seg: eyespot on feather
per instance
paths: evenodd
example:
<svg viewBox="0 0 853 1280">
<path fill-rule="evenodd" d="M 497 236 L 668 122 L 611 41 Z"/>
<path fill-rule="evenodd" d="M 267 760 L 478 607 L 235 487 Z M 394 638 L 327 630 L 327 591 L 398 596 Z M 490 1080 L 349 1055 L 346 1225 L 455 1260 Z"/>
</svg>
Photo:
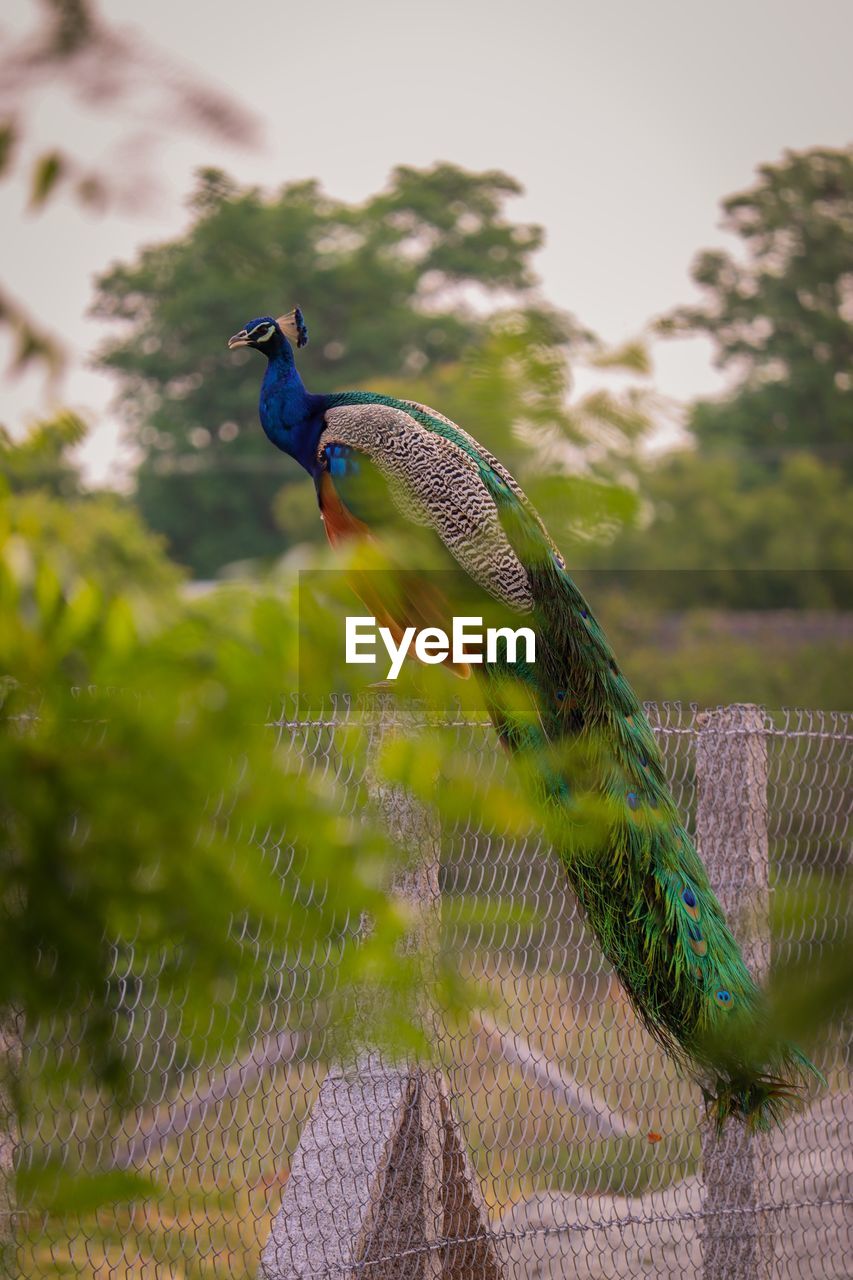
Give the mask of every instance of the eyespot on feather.
<svg viewBox="0 0 853 1280">
<path fill-rule="evenodd" d="M 686 914 L 692 919 L 697 921 L 700 917 L 701 913 L 696 896 L 690 886 L 685 886 L 681 893 L 681 901 L 684 907 Z"/>
<path fill-rule="evenodd" d="M 707 943 L 704 939 L 700 930 L 696 924 L 689 925 L 689 936 L 688 941 L 691 948 L 696 956 L 704 956 L 707 952 Z"/>
<path fill-rule="evenodd" d="M 721 988 L 714 992 L 714 997 L 715 1003 L 722 1008 L 728 1010 L 733 1007 L 734 1001 L 730 992 L 726 989 Z"/>
</svg>

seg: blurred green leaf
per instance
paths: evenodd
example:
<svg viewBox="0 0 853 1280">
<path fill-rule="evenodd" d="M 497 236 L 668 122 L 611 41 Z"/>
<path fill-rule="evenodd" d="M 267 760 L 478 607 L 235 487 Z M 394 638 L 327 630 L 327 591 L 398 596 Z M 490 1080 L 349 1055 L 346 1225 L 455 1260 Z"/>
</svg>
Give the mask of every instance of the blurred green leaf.
<svg viewBox="0 0 853 1280">
<path fill-rule="evenodd" d="M 40 208 L 46 203 L 59 183 L 67 173 L 68 169 L 67 161 L 62 152 L 56 150 L 41 155 L 35 163 L 31 179 L 30 192 L 30 206 L 34 209 Z"/>
<path fill-rule="evenodd" d="M 17 129 L 13 120 L 0 121 L 0 178 L 4 174 L 11 162 L 17 140 Z"/>
<path fill-rule="evenodd" d="M 638 341 L 633 341 L 624 344 L 620 347 L 602 351 L 593 355 L 590 362 L 595 368 L 604 369 L 615 369 L 645 376 L 651 374 L 652 368 L 651 356 L 645 343 Z"/>
<path fill-rule="evenodd" d="M 294 970 L 321 945 L 338 947 L 342 985 L 333 1001 L 345 1007 L 347 982 L 394 983 L 399 998 L 376 1028 L 388 1038 L 415 1024 L 400 1013 L 417 972 L 399 966 L 398 943 L 409 925 L 388 891 L 395 852 L 378 825 L 348 816 L 340 789 L 305 771 L 300 756 L 278 746 L 266 724 L 274 691 L 291 681 L 296 659 L 297 621 L 287 595 L 228 592 L 193 603 L 164 588 L 172 572 L 158 548 L 147 546 L 148 576 L 132 566 L 125 581 L 121 562 L 123 530 L 92 556 L 80 533 L 88 509 L 102 517 L 101 504 L 82 504 L 76 517 L 45 493 L 10 495 L 0 502 L 0 674 L 6 676 L 0 726 L 0 769 L 6 785 L 0 803 L 3 897 L 8 906 L 2 943 L 9 963 L 0 965 L 0 1005 L 23 1010 L 28 1020 L 56 1026 L 55 1058 L 80 1081 L 94 1076 L 121 1097 L 133 1095 L 137 1068 L 115 1039 L 111 947 L 131 946 L 140 972 L 153 969 L 171 1036 L 191 1057 L 203 1051 L 215 1056 L 243 1032 L 245 1008 L 261 1004 L 268 982 L 268 955 L 290 956 Z M 293 873 L 284 881 L 252 832 L 293 841 Z M 350 922 L 366 915 L 374 921 L 373 934 L 357 954 Z M 323 970 L 305 976 L 303 1001 L 318 997 Z M 75 520 L 59 555 L 52 529 L 64 519 Z M 81 1046 L 73 1061 L 60 1053 L 68 1034 Z M 356 756 L 364 751 L 365 734 L 347 743 Z"/>
<path fill-rule="evenodd" d="M 0 287 L 0 325 L 4 325 L 10 330 L 13 344 L 10 366 L 11 373 L 21 373 L 34 361 L 41 361 L 52 377 L 59 373 L 63 364 L 63 354 L 57 341 L 34 322 L 26 310 L 18 301 Z"/>
</svg>

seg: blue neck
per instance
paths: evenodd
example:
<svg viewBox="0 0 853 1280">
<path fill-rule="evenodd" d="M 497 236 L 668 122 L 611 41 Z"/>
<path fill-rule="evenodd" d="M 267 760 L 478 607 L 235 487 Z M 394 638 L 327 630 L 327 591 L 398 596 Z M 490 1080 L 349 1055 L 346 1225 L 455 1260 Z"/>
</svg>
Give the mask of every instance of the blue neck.
<svg viewBox="0 0 853 1280">
<path fill-rule="evenodd" d="M 265 433 L 272 443 L 292 457 L 313 475 L 316 469 L 316 446 L 323 427 L 321 404 L 323 398 L 308 394 L 296 368 L 290 344 L 281 339 L 269 353 L 267 368 L 262 382 L 259 406 L 260 421 Z"/>
</svg>

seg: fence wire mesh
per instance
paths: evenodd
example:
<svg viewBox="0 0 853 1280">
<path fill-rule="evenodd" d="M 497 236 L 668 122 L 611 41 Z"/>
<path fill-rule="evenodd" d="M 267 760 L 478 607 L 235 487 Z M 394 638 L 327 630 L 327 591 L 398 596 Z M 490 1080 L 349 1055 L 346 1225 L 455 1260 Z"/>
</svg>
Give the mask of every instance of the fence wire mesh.
<svg viewBox="0 0 853 1280">
<path fill-rule="evenodd" d="M 148 1094 L 120 1131 L 99 1096 L 58 1097 L 45 1068 L 56 1028 L 32 1026 L 23 1033 L 25 1070 L 33 1088 L 33 1108 L 15 1152 L 20 1169 L 43 1152 L 87 1166 L 151 1172 L 159 1192 L 130 1206 L 81 1211 L 76 1229 L 43 1230 L 18 1254 L 20 1276 L 153 1277 L 418 1277 L 697 1276 L 817 1278 L 851 1275 L 853 1110 L 849 1093 L 849 1027 L 835 1028 L 819 1052 L 828 1085 L 802 1114 L 765 1140 L 738 1140 L 722 1154 L 704 1145 L 700 1090 L 680 1076 L 638 1023 L 613 974 L 585 928 L 558 861 L 538 838 L 497 838 L 461 821 L 440 834 L 407 892 L 425 902 L 440 897 L 443 920 L 435 943 L 449 949 L 483 1000 L 467 1021 L 433 1020 L 437 1059 L 428 1067 L 388 1063 L 375 1053 L 337 1064 L 316 993 L 335 985 L 333 947 L 315 949 L 287 967 L 271 955 L 264 1013 L 234 1007 L 242 1045 L 229 1061 L 205 1060 L 202 1066 L 177 1061 L 158 994 L 158 972 L 140 970 L 131 947 L 113 951 L 117 1036 L 145 1067 Z M 842 878 L 849 858 L 851 716 L 792 710 L 771 718 L 715 721 L 717 735 L 759 741 L 766 768 L 766 810 L 753 794 L 747 828 L 725 828 L 764 852 L 771 900 L 822 875 L 839 886 L 831 928 L 840 939 L 847 924 Z M 736 754 L 710 754 L 697 775 L 697 743 L 710 724 L 692 706 L 648 705 L 678 805 L 693 830 L 702 819 L 702 770 L 742 770 Z M 293 743 L 308 770 L 350 784 L 335 737 L 354 715 L 347 699 L 332 700 L 306 717 L 291 703 L 271 720 L 276 740 Z M 772 913 L 772 961 L 807 960 L 820 942 L 817 921 Z M 494 768 L 495 746 L 489 726 L 458 720 L 444 730 L 478 770 Z M 292 871 L 294 848 L 286 833 L 266 832 L 262 841 L 283 877 Z M 748 865 L 734 851 L 731 868 Z"/>
</svg>

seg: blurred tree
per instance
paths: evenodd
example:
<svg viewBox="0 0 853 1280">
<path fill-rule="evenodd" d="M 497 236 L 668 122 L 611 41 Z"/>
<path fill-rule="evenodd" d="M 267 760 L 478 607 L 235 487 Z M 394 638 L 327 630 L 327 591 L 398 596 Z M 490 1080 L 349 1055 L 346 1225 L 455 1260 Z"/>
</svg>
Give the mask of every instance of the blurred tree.
<svg viewBox="0 0 853 1280">
<path fill-rule="evenodd" d="M 194 1033 L 191 1016 L 180 1019 L 185 1035 L 207 1037 L 215 1011 L 220 1032 L 229 1016 L 215 984 L 266 982 L 264 947 L 242 947 L 240 937 L 263 938 L 286 954 L 313 935 L 340 945 L 353 911 L 378 912 L 373 958 L 358 964 L 400 963 L 393 947 L 406 922 L 384 896 L 382 863 L 391 850 L 367 824 L 363 842 L 340 817 L 330 788 L 296 780 L 301 763 L 278 751 L 266 726 L 271 692 L 295 660 L 295 628 L 288 602 L 260 593 L 242 595 L 236 616 L 231 598 L 191 603 L 152 592 L 144 609 L 118 586 L 97 580 L 70 556 L 57 561 L 50 536 L 25 541 L 10 528 L 6 503 L 0 503 L 0 593 L 4 622 L 0 639 L 0 766 L 5 785 L 0 807 L 0 877 L 4 914 L 0 951 L 0 1005 L 39 1018 L 75 1013 L 92 1026 L 69 1066 L 127 1084 L 136 1066 L 111 1035 L 115 994 L 110 978 L 109 942 L 131 941 L 143 972 L 148 954 L 183 1008 L 188 998 L 201 1021 Z M 299 853 L 302 888 L 295 896 L 245 833 L 256 829 L 312 836 Z M 323 881 L 334 865 L 334 883 L 312 897 L 306 885 L 315 873 Z M 229 1035 L 246 1025 L 241 1015 Z"/>
<path fill-rule="evenodd" d="M 702 305 L 681 308 L 661 321 L 662 331 L 673 334 L 708 334 L 717 348 L 717 363 L 738 375 L 733 392 L 717 401 L 699 401 L 693 408 L 689 424 L 703 449 L 733 448 L 747 452 L 744 461 L 755 474 L 778 469 L 787 450 L 809 450 L 850 470 L 853 465 L 853 182 L 853 149 L 787 152 L 780 164 L 761 166 L 756 185 L 723 201 L 723 226 L 742 240 L 744 255 L 739 258 L 723 250 L 702 252 L 693 269 L 693 278 L 707 296 Z"/>
<path fill-rule="evenodd" d="M 116 495 L 104 494 L 59 502 L 40 492 L 14 495 L 8 502 L 7 511 L 10 532 L 27 541 L 42 539 L 53 546 L 54 561 L 76 563 L 89 580 L 110 591 L 123 591 L 130 599 L 153 593 L 171 593 L 181 582 L 182 572 L 167 556 L 163 539 L 146 529 L 135 510 Z"/>
<path fill-rule="evenodd" d="M 180 570 L 167 556 L 163 539 L 146 529 L 133 507 L 116 494 L 86 492 L 81 486 L 79 473 L 69 453 L 85 438 L 87 426 L 73 413 L 61 412 L 52 419 L 35 424 L 23 438 L 15 440 L 0 426 L 0 493 L 8 532 L 30 545 L 51 545 L 55 562 L 73 566 L 89 580 L 109 592 L 125 592 L 130 598 L 155 593 L 171 593 L 181 580 Z"/>
<path fill-rule="evenodd" d="M 755 186 L 723 201 L 724 227 L 741 238 L 745 253 L 739 258 L 723 251 L 701 253 L 692 273 L 707 297 L 703 304 L 679 309 L 659 323 L 664 334 L 707 334 L 715 342 L 718 363 L 736 373 L 734 388 L 720 399 L 695 402 L 688 417 L 694 448 L 662 457 L 640 474 L 639 484 L 646 506 L 645 519 L 616 531 L 610 545 L 591 548 L 586 562 L 618 569 L 684 570 L 688 572 L 644 574 L 643 599 L 664 608 L 850 608 L 853 603 L 849 549 L 853 532 L 849 487 L 853 442 L 853 150 L 788 152 L 779 164 L 762 166 Z"/>
<path fill-rule="evenodd" d="M 290 540 L 320 535 L 313 502 L 291 466 L 275 458 L 255 421 L 260 368 L 251 356 L 226 354 L 225 337 L 253 315 L 285 310 L 296 301 L 305 306 L 312 342 L 299 359 L 309 386 L 331 389 L 363 385 L 427 399 L 442 410 L 459 408 L 462 422 L 497 449 L 514 437 L 517 455 L 525 420 L 539 428 L 579 436 L 581 408 L 572 420 L 564 413 L 567 350 L 596 351 L 593 336 L 537 300 L 531 257 L 543 240 L 539 227 L 512 223 L 504 212 L 505 200 L 521 190 L 513 179 L 499 172 L 472 173 L 441 163 L 427 170 L 398 167 L 386 189 L 357 207 L 329 198 L 314 181 L 289 184 L 271 199 L 256 189 L 240 189 L 219 171 L 204 171 L 192 201 L 195 221 L 187 237 L 145 250 L 132 265 L 115 267 L 99 279 L 95 315 L 126 324 L 127 335 L 104 346 L 99 363 L 117 373 L 130 437 L 143 454 L 137 474 L 137 499 L 148 523 L 167 534 L 175 558 L 205 576 L 229 561 L 281 553 Z M 635 434 L 639 414 L 605 395 L 583 406 L 587 421 Z M 510 305 L 516 318 L 489 316 L 483 306 L 491 298 Z"/>
<path fill-rule="evenodd" d="M 628 573 L 625 582 L 648 605 L 666 609 L 727 608 L 738 610 L 785 608 L 840 609 L 853 607 L 853 574 L 850 570 L 850 547 L 853 543 L 853 510 L 844 476 L 838 468 L 806 453 L 784 456 L 776 474 L 761 480 L 748 476 L 732 454 L 705 457 L 697 451 L 673 454 L 643 475 L 641 485 L 646 505 L 646 519 L 621 529 L 607 546 L 590 547 L 584 563 Z"/>
<path fill-rule="evenodd" d="M 69 411 L 61 411 L 52 418 L 32 425 L 23 439 L 14 438 L 4 426 L 0 425 L 0 475 L 8 488 L 14 493 L 40 490 L 54 497 L 71 497 L 79 495 L 81 488 L 79 471 L 69 452 L 84 439 L 87 431 L 86 424 L 75 414 Z"/>
</svg>

